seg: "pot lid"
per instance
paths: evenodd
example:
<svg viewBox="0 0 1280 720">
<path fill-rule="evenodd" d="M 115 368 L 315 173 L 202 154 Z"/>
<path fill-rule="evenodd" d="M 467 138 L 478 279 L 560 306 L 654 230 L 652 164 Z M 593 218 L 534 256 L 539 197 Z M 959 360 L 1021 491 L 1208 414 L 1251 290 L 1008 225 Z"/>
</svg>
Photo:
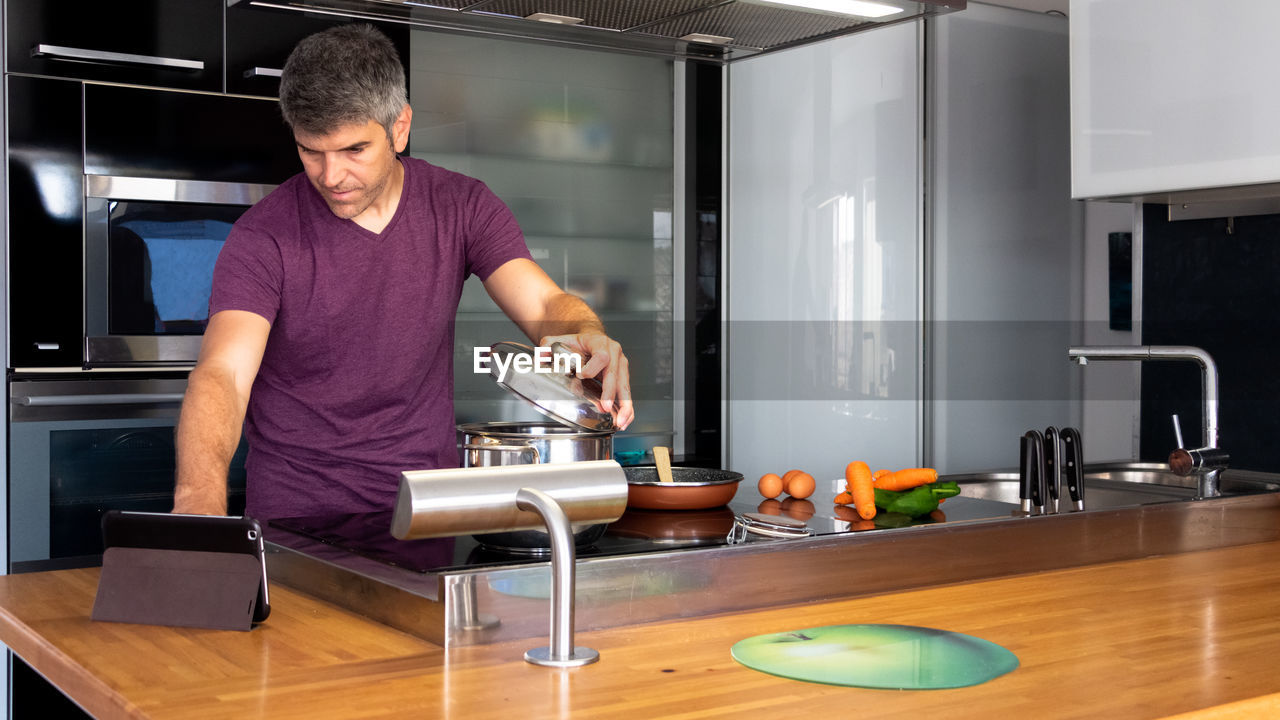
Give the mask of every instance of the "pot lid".
<svg viewBox="0 0 1280 720">
<path fill-rule="evenodd" d="M 602 387 L 600 382 L 592 378 L 582 379 L 564 369 L 570 365 L 562 359 L 557 363 L 556 358 L 574 354 L 567 347 L 555 342 L 549 350 L 545 348 L 536 349 L 519 343 L 504 341 L 490 346 L 489 372 L 498 385 L 520 397 L 549 418 L 573 428 L 599 432 L 616 430 L 612 414 L 602 410 L 600 402 Z"/>
</svg>

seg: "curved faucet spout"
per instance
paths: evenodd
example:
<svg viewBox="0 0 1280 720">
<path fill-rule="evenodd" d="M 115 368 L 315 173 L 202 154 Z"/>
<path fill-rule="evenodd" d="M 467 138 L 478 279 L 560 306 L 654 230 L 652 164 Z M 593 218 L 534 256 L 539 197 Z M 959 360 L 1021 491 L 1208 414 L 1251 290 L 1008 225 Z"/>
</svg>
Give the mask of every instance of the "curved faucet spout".
<svg viewBox="0 0 1280 720">
<path fill-rule="evenodd" d="M 1193 346 L 1173 346 L 1153 345 L 1149 346 L 1078 346 L 1068 348 L 1068 358 L 1083 365 L 1092 360 L 1119 360 L 1138 361 L 1161 360 L 1179 360 L 1196 362 L 1202 368 L 1202 446 L 1208 448 L 1218 447 L 1218 410 L 1219 406 L 1218 389 L 1218 373 L 1216 364 L 1210 354 L 1201 348 Z"/>
<path fill-rule="evenodd" d="M 1078 346 L 1068 348 L 1068 359 L 1083 365 L 1092 360 L 1119 360 L 1136 361 L 1179 360 L 1196 362 L 1201 368 L 1202 422 L 1202 449 L 1216 449 L 1218 445 L 1218 415 L 1219 411 L 1218 374 L 1216 364 L 1208 352 L 1199 347 L 1151 345 L 1147 346 Z M 1202 473 L 1200 495 L 1205 498 L 1218 495 L 1217 484 L 1219 470 Z"/>
</svg>

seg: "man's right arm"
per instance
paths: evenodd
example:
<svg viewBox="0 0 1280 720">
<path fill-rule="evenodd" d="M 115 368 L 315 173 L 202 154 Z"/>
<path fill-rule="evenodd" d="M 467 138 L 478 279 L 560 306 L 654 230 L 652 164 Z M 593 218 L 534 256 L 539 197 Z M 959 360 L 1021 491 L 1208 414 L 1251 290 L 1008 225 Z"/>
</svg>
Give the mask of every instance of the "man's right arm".
<svg viewBox="0 0 1280 720">
<path fill-rule="evenodd" d="M 262 316 L 247 311 L 225 310 L 212 316 L 204 334 L 199 359 L 189 378 L 176 433 L 177 465 L 174 512 L 196 514 L 225 515 L 227 511 L 227 475 L 230 461 L 238 445 L 251 388 L 259 368 L 270 330 L 270 323 Z"/>
</svg>

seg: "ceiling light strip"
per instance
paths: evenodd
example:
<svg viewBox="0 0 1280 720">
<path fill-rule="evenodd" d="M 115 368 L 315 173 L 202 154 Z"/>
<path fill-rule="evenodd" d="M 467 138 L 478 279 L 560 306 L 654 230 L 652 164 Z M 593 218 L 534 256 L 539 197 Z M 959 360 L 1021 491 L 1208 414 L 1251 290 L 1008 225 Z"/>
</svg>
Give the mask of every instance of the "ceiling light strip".
<svg viewBox="0 0 1280 720">
<path fill-rule="evenodd" d="M 903 8 L 877 2 L 871 2 L 867 0 L 742 0 L 751 4 L 774 5 L 816 11 L 831 14 L 870 18 L 886 17 L 904 12 Z"/>
</svg>

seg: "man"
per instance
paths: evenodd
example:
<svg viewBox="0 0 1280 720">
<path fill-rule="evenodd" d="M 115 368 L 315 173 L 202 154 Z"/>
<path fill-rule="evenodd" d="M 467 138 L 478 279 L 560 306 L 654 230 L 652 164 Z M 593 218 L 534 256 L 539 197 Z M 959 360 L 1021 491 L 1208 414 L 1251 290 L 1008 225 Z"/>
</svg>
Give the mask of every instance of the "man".
<svg viewBox="0 0 1280 720">
<path fill-rule="evenodd" d="M 633 418 L 627 359 L 583 301 L 562 291 L 532 260 L 512 213 L 481 182 L 398 154 L 406 148 L 411 119 L 402 67 L 391 41 L 369 25 L 345 25 L 303 39 L 286 62 L 281 84 L 280 110 L 293 131 L 303 170 L 244 214 L 228 238 L 215 269 L 209 321 L 197 365 L 191 374 L 178 425 L 175 512 L 218 514 L 226 513 L 226 473 L 243 425 L 249 443 L 247 513 L 259 519 L 392 508 L 401 470 L 457 466 L 452 397 L 453 322 L 464 278 L 474 272 L 501 309 L 541 346 L 558 340 L 585 357 L 581 376 L 602 375 L 603 403 L 622 428 Z"/>
</svg>

